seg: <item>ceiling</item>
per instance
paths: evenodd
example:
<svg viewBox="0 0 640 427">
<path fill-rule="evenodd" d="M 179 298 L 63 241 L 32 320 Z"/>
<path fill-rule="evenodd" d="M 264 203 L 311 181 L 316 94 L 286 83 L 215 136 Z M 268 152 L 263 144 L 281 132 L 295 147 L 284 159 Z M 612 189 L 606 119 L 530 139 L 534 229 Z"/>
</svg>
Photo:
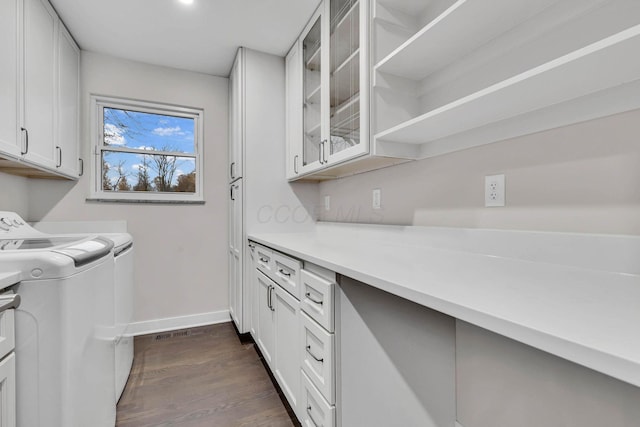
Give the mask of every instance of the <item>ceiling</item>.
<svg viewBox="0 0 640 427">
<path fill-rule="evenodd" d="M 221 76 L 228 76 L 238 47 L 243 46 L 269 53 L 284 56 L 305 25 L 318 4 L 320 0 L 195 0 L 191 6 L 174 0 L 50 0 L 54 7 L 82 49 L 137 61 Z"/>
</svg>

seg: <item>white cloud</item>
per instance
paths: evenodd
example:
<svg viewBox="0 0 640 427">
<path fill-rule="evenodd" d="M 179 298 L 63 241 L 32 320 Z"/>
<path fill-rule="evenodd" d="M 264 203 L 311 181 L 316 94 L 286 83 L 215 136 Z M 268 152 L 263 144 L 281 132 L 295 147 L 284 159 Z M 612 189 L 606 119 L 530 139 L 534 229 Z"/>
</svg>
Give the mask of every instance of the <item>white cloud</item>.
<svg viewBox="0 0 640 427">
<path fill-rule="evenodd" d="M 141 164 L 135 164 L 131 166 L 131 168 L 137 171 L 143 171 L 145 170 L 145 165 Z M 146 167 L 147 169 L 148 167 L 148 166 Z"/>
<path fill-rule="evenodd" d="M 126 145 L 126 140 L 124 134 L 125 130 L 113 124 L 108 123 L 104 125 L 104 141 L 106 145 L 122 146 Z"/>
<path fill-rule="evenodd" d="M 141 150 L 154 151 L 155 149 L 155 148 L 151 146 L 147 146 L 144 145 L 136 147 L 136 148 Z"/>
<path fill-rule="evenodd" d="M 153 129 L 153 133 L 160 136 L 176 136 L 185 135 L 185 132 L 181 130 L 182 129 L 178 126 L 174 127 L 160 127 Z"/>
</svg>

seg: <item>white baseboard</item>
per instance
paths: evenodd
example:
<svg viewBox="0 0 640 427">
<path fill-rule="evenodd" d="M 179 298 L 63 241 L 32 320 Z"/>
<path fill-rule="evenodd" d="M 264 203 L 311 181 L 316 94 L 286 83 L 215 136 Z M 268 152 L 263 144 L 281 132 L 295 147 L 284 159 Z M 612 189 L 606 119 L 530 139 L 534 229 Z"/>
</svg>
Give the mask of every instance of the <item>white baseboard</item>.
<svg viewBox="0 0 640 427">
<path fill-rule="evenodd" d="M 228 309 L 222 311 L 212 312 L 183 316 L 150 320 L 146 321 L 134 322 L 129 325 L 127 332 L 127 336 L 136 336 L 187 328 L 209 325 L 227 322 L 231 320 Z"/>
</svg>

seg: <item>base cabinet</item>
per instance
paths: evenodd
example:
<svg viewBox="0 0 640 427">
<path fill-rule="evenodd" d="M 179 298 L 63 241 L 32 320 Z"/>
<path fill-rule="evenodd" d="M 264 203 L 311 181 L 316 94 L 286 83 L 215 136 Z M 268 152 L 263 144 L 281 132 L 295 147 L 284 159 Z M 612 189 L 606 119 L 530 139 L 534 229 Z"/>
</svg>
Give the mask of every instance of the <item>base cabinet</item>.
<svg viewBox="0 0 640 427">
<path fill-rule="evenodd" d="M 256 341 L 262 353 L 265 360 L 272 370 L 274 369 L 275 359 L 275 330 L 274 321 L 275 317 L 274 312 L 275 310 L 272 305 L 273 291 L 275 287 L 272 281 L 258 270 L 257 275 L 256 285 L 258 289 L 257 293 L 258 297 L 257 303 L 258 307 L 259 319 L 258 333 Z"/>
<path fill-rule="evenodd" d="M 300 386 L 298 339 L 300 326 L 300 302 L 286 291 L 277 285 L 274 290 L 273 303 L 274 308 L 275 348 L 276 353 L 274 370 L 276 379 L 279 383 L 282 390 L 294 411 L 299 406 Z"/>
</svg>

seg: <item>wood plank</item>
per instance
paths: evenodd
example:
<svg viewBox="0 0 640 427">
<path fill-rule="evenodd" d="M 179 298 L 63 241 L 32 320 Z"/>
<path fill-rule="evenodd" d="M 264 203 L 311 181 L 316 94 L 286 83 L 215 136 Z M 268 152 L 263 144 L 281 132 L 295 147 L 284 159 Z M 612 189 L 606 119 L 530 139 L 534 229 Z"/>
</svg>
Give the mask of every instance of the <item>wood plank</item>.
<svg viewBox="0 0 640 427">
<path fill-rule="evenodd" d="M 277 388 L 273 383 L 252 343 L 242 343 L 230 322 L 229 323 L 136 337 L 135 342 L 135 356 L 131 374 L 117 408 L 117 427 L 174 426 L 184 427 L 225 426 L 263 426 L 286 427 L 299 425 L 289 414 L 288 409 L 282 401 Z"/>
</svg>

